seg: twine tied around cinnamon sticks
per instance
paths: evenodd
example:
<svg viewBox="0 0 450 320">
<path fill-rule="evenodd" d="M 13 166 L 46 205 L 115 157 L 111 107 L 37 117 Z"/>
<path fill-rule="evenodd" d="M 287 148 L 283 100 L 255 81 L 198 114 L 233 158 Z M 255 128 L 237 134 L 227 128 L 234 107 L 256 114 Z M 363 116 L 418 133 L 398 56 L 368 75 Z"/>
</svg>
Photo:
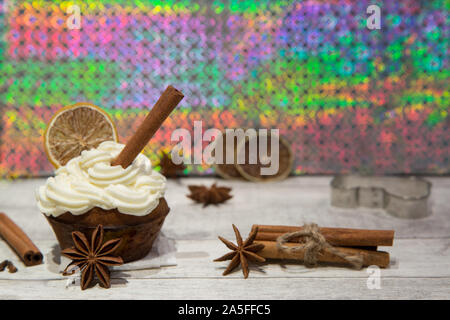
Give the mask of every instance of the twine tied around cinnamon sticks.
<svg viewBox="0 0 450 320">
<path fill-rule="evenodd" d="M 308 267 L 317 267 L 318 257 L 325 248 L 331 253 L 343 259 L 356 269 L 361 269 L 363 265 L 363 256 L 347 254 L 337 249 L 328 243 L 320 231 L 319 226 L 314 223 L 309 224 L 305 224 L 300 231 L 297 231 L 283 234 L 277 238 L 276 243 L 278 249 L 287 253 L 294 253 L 300 251 L 304 251 L 304 264 Z M 300 238 L 304 238 L 304 242 L 296 246 L 286 246 L 285 243 L 294 238 Z"/>
</svg>

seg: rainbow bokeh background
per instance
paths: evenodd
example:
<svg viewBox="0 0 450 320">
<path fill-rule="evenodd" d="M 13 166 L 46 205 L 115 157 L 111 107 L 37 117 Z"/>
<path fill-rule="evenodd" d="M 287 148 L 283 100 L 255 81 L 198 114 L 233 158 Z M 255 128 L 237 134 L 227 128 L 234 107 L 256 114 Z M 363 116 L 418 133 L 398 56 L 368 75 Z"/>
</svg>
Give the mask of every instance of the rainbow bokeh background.
<svg viewBox="0 0 450 320">
<path fill-rule="evenodd" d="M 104 108 L 116 121 L 121 141 L 126 141 L 168 84 L 172 84 L 184 92 L 186 98 L 144 151 L 156 162 L 159 150 L 171 149 L 170 134 L 176 128 L 193 129 L 193 120 L 203 120 L 204 128 L 278 128 L 291 144 L 295 155 L 294 174 L 364 173 L 377 174 L 416 173 L 422 174 L 446 174 L 450 173 L 449 144 L 449 1 L 440 0 L 428 1 L 365 1 L 333 0 L 327 1 L 176 0 L 36 1 L 1 1 L 0 86 L 0 177 L 46 176 L 54 170 L 44 154 L 41 137 L 51 116 L 61 107 L 81 101 L 91 102 Z M 381 30 L 368 30 L 366 8 L 372 4 L 381 6 Z M 66 23 L 70 15 L 66 10 L 72 5 L 79 5 L 82 13 L 81 29 L 69 30 Z M 214 172 L 212 167 L 187 166 L 185 174 L 206 174 Z"/>
</svg>

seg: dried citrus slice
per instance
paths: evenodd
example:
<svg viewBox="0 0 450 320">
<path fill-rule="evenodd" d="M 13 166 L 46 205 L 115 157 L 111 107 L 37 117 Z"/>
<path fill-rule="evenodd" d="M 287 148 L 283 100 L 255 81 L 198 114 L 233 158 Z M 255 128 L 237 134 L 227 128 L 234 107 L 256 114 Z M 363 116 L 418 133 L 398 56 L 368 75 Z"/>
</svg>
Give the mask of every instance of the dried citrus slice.
<svg viewBox="0 0 450 320">
<path fill-rule="evenodd" d="M 290 174 L 293 164 L 293 156 L 290 144 L 286 140 L 279 136 L 273 136 L 269 133 L 264 135 L 258 134 L 254 139 L 257 141 L 254 141 L 258 147 L 259 151 L 260 143 L 259 139 L 264 137 L 267 145 L 267 153 L 272 155 L 271 144 L 271 139 L 279 139 L 279 150 L 275 151 L 274 155 L 278 154 L 278 159 L 279 163 L 277 172 L 271 175 L 261 175 L 261 168 L 267 167 L 271 166 L 268 164 L 262 164 L 259 153 L 257 156 L 257 164 L 249 164 L 249 147 L 251 139 L 249 137 L 237 147 L 238 152 L 245 152 L 245 164 L 235 164 L 237 171 L 247 180 L 255 182 L 263 182 L 276 181 L 284 179 Z"/>
<path fill-rule="evenodd" d="M 71 159 L 80 155 L 82 151 L 94 148 L 104 141 L 117 141 L 117 131 L 109 115 L 99 107 L 91 104 L 82 102 L 63 108 L 54 115 L 47 128 L 44 135 L 44 148 L 50 162 L 57 168 L 64 165 Z"/>
<path fill-rule="evenodd" d="M 240 173 L 239 172 L 236 168 L 234 163 L 230 164 L 226 164 L 224 163 L 222 164 L 214 164 L 215 170 L 218 175 L 225 179 L 236 179 L 244 180 Z M 222 146 L 223 150 L 223 160 L 227 159 L 226 158 L 226 144 L 227 140 L 226 135 L 225 133 L 222 133 L 222 135 L 218 137 L 218 142 Z M 236 155 L 237 139 L 238 138 L 234 137 L 234 159 L 236 159 Z M 214 151 L 213 154 L 214 156 Z"/>
</svg>

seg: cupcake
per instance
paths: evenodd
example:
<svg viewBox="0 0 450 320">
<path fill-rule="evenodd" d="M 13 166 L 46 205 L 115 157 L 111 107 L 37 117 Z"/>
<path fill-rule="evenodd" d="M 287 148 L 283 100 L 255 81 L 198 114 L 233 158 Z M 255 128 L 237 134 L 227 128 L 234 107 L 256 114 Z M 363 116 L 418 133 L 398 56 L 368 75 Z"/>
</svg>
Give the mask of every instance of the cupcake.
<svg viewBox="0 0 450 320">
<path fill-rule="evenodd" d="M 52 119 L 44 137 L 44 145 L 50 161 L 58 166 L 54 177 L 50 177 L 36 192 L 37 205 L 50 224 L 62 249 L 73 247 L 72 232 L 78 231 L 90 236 L 99 224 L 103 226 L 105 241 L 121 237 L 121 246 L 114 252 L 126 262 L 131 262 L 145 257 L 149 252 L 169 211 L 164 195 L 166 187 L 166 180 L 164 176 L 152 169 L 151 162 L 141 152 L 164 121 L 183 98 L 183 94 L 172 86 L 168 86 L 142 123 L 128 141 L 126 145 L 113 141 L 117 136 L 112 120 L 96 106 L 79 104 L 63 109 L 56 120 Z"/>
<path fill-rule="evenodd" d="M 142 154 L 138 155 L 131 165 L 126 168 L 111 165 L 112 160 L 116 158 L 125 146 L 110 140 L 102 143 L 96 148 L 83 151 L 80 156 L 73 158 L 65 165 L 57 169 L 54 177 L 49 177 L 46 183 L 37 190 L 37 206 L 46 217 L 54 231 L 62 249 L 73 246 L 71 232 L 76 231 L 91 233 L 99 224 L 103 225 L 105 232 L 105 239 L 122 238 L 122 245 L 117 252 L 126 263 L 142 258 L 148 254 L 169 210 L 164 195 L 166 187 L 166 180 L 164 176 L 152 169 L 150 160 Z"/>
</svg>

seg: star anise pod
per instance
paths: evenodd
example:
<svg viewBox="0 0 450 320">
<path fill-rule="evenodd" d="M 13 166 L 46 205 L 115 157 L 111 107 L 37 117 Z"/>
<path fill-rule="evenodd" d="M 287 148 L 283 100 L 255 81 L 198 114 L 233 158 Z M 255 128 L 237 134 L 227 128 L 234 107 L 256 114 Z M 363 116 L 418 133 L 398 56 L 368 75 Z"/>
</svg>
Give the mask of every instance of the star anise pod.
<svg viewBox="0 0 450 320">
<path fill-rule="evenodd" d="M 232 195 L 229 194 L 232 188 L 224 187 L 218 187 L 215 182 L 211 187 L 207 187 L 203 185 L 199 186 L 193 185 L 189 185 L 188 187 L 191 193 L 186 196 L 197 202 L 203 203 L 204 208 L 210 204 L 214 204 L 216 205 L 224 202 L 232 198 Z"/>
<path fill-rule="evenodd" d="M 184 170 L 185 168 L 184 164 L 175 164 L 166 152 L 162 152 L 162 156 L 160 160 L 159 165 L 161 168 L 161 172 L 165 177 L 170 178 L 176 178 L 178 174 Z"/>
<path fill-rule="evenodd" d="M 245 241 L 243 241 L 239 231 L 233 223 L 233 227 L 237 241 L 237 245 L 219 236 L 219 239 L 232 251 L 219 258 L 218 258 L 213 261 L 222 261 L 231 260 L 231 262 L 223 273 L 224 276 L 228 274 L 236 268 L 240 264 L 245 278 L 247 278 L 249 274 L 248 260 L 254 262 L 264 262 L 266 259 L 256 254 L 256 253 L 264 248 L 264 245 L 259 243 L 253 243 L 257 233 L 257 228 L 254 229 Z"/>
<path fill-rule="evenodd" d="M 122 239 L 114 239 L 103 243 L 104 235 L 103 226 L 99 224 L 92 234 L 91 240 L 89 242 L 84 234 L 78 231 L 72 232 L 72 238 L 74 243 L 74 247 L 62 250 L 62 254 L 73 261 L 64 269 L 63 275 L 72 275 L 78 267 L 81 272 L 81 283 L 80 283 L 82 290 L 86 289 L 93 279 L 95 273 L 100 281 L 106 288 L 110 288 L 110 275 L 109 266 L 117 266 L 123 264 L 122 258 L 118 256 L 114 256 L 113 253 L 120 245 Z"/>
</svg>

